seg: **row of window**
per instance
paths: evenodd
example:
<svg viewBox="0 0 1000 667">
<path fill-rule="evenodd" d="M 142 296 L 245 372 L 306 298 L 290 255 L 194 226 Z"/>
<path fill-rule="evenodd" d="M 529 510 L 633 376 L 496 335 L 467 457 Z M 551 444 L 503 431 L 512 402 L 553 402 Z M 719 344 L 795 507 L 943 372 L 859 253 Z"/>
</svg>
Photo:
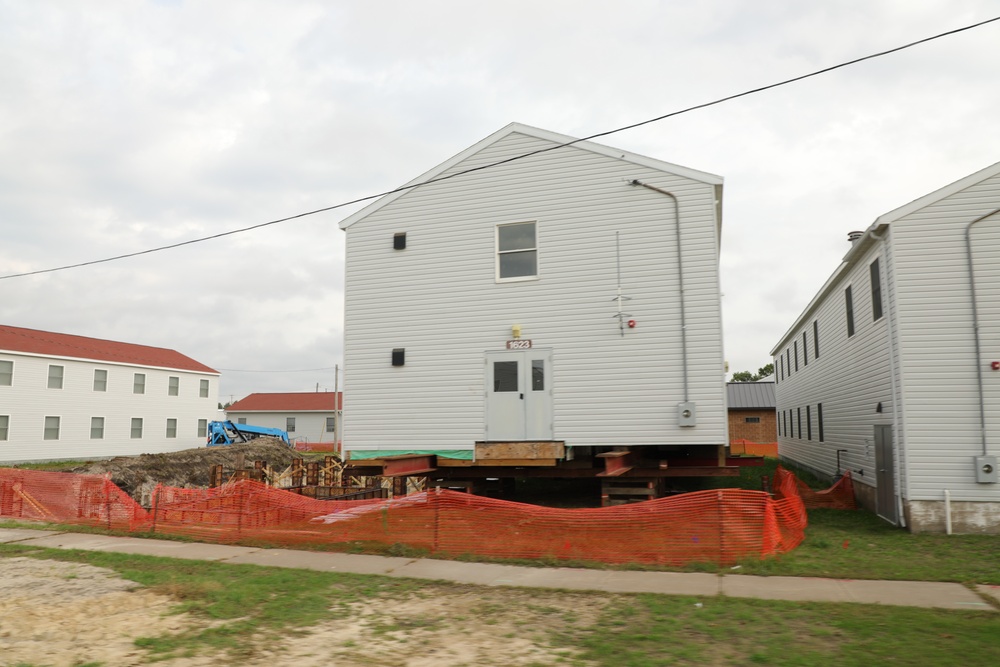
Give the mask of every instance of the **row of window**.
<svg viewBox="0 0 1000 667">
<path fill-rule="evenodd" d="M 59 440 L 62 422 L 62 418 L 58 416 L 46 416 L 44 420 L 43 433 L 43 440 Z M 99 440 L 104 438 L 105 430 L 105 417 L 91 417 L 90 439 Z M 130 425 L 130 438 L 139 439 L 143 438 L 144 418 L 131 418 Z M 0 415 L 0 441 L 8 441 L 11 420 L 9 415 Z M 165 428 L 165 437 L 170 438 L 176 438 L 178 430 L 178 420 L 174 418 L 167 418 Z M 197 425 L 197 437 L 206 438 L 208 419 L 199 419 Z"/>
<path fill-rule="evenodd" d="M 47 389 L 62 389 L 64 385 L 65 366 L 52 364 L 48 366 Z M 0 386 L 13 386 L 13 360 L 0 360 Z M 104 369 L 94 369 L 93 384 L 93 392 L 106 392 L 108 387 L 108 371 Z M 146 373 L 133 373 L 133 394 L 145 394 L 146 384 Z M 180 396 L 180 376 L 168 376 L 167 396 Z M 209 379 L 199 379 L 199 398 L 209 398 Z"/>
<path fill-rule="evenodd" d="M 775 376 L 776 383 L 791 376 L 793 372 L 798 372 L 800 367 L 799 341 L 797 337 L 783 354 L 778 354 Z M 883 308 L 881 290 L 880 267 L 880 259 L 876 258 L 869 267 L 873 321 L 878 321 L 883 315 Z M 847 334 L 851 338 L 855 332 L 854 312 L 852 286 L 848 286 L 845 290 L 845 303 Z M 812 325 L 813 339 L 812 347 L 814 360 L 820 357 L 819 341 L 818 320 L 814 320 Z M 809 362 L 809 346 L 808 331 L 803 331 L 801 339 L 802 346 L 802 364 L 804 368 Z"/>
<path fill-rule="evenodd" d="M 285 431 L 288 433 L 294 433 L 296 430 L 296 417 L 286 417 L 286 424 Z M 326 417 L 325 424 L 325 432 L 330 433 L 335 433 L 335 417 Z M 237 424 L 246 424 L 248 419 L 242 417 L 237 419 Z"/>
<path fill-rule="evenodd" d="M 804 410 L 800 407 L 778 411 L 778 435 L 783 437 L 813 440 L 813 406 L 807 405 Z M 816 403 L 815 408 L 816 423 L 817 429 L 816 434 L 820 443 L 825 440 L 822 403 Z"/>
<path fill-rule="evenodd" d="M 520 222 L 507 224 L 497 225 L 495 242 L 496 248 L 495 276 L 497 281 L 529 280 L 538 277 L 538 252 L 535 222 Z M 393 235 L 393 249 L 403 251 L 407 247 L 406 232 L 398 232 Z"/>
</svg>

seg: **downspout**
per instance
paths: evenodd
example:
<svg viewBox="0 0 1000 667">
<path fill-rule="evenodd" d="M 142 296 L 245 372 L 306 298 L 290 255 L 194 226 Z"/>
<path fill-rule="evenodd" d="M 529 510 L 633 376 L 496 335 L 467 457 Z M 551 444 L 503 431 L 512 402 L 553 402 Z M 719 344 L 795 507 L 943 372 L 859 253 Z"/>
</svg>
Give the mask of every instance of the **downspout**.
<svg viewBox="0 0 1000 667">
<path fill-rule="evenodd" d="M 679 214 L 679 203 L 677 198 L 673 193 L 634 179 L 628 182 L 633 186 L 640 186 L 667 196 L 672 199 L 674 208 L 675 231 L 678 259 L 677 259 L 680 302 L 681 334 L 684 403 L 689 403 L 689 388 L 685 305 L 685 293 L 683 267 L 683 256 L 681 242 L 681 232 Z"/>
<path fill-rule="evenodd" d="M 975 349 L 975 361 L 977 372 L 980 420 L 980 433 L 983 456 L 988 455 L 986 428 L 984 384 L 982 365 L 980 329 L 977 304 L 971 236 L 971 230 L 974 225 L 981 221 L 1000 213 L 1000 208 L 978 218 L 968 224 L 965 231 L 969 280 L 971 295 Z"/>
<path fill-rule="evenodd" d="M 902 481 L 904 475 L 908 486 L 909 480 L 908 458 L 905 454 L 905 449 L 902 445 L 903 435 L 898 416 L 901 400 L 901 396 L 897 393 L 893 319 L 896 311 L 889 297 L 889 258 L 886 250 L 888 246 L 884 234 L 879 236 L 873 228 L 870 235 L 883 245 L 884 268 L 886 276 L 886 295 L 887 307 L 886 312 L 887 332 L 889 348 L 890 383 L 893 405 L 892 415 L 893 427 L 893 436 L 896 453 L 894 458 L 895 472 L 895 478 L 898 482 L 900 492 L 897 496 L 897 514 L 901 527 L 906 527 L 906 522 L 903 504 L 904 487 Z"/>
</svg>

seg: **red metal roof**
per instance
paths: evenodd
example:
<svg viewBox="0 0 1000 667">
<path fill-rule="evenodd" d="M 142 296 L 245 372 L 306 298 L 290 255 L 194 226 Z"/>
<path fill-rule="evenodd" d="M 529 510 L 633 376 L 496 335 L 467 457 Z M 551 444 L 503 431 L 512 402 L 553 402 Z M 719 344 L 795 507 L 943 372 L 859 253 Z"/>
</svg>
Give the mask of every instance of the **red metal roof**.
<svg viewBox="0 0 1000 667">
<path fill-rule="evenodd" d="M 288 393 L 253 393 L 226 408 L 227 412 L 251 411 L 260 412 L 293 412 L 310 411 L 331 412 L 342 408 L 342 392 L 290 392 Z"/>
<path fill-rule="evenodd" d="M 173 369 L 214 374 L 220 374 L 213 369 L 173 350 L 128 343 L 0 325 L 0 351 L 119 363 L 130 365 Z"/>
</svg>

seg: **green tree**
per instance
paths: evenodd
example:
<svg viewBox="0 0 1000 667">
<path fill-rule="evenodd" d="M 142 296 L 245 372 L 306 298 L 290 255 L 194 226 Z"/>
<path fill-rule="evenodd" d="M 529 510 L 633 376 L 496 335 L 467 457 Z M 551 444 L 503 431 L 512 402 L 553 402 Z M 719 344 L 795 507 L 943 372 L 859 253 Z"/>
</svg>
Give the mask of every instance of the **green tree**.
<svg viewBox="0 0 1000 667">
<path fill-rule="evenodd" d="M 756 374 L 749 371 L 741 371 L 733 373 L 731 381 L 734 382 L 755 382 L 773 375 L 774 371 L 773 363 L 770 363 L 760 368 Z"/>
</svg>

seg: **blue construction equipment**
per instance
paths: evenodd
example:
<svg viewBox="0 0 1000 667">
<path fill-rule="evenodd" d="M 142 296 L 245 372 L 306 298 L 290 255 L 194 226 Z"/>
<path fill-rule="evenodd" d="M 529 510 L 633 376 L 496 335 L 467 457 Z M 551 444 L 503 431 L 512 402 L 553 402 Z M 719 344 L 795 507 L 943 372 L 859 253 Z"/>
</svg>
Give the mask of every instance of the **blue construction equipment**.
<svg viewBox="0 0 1000 667">
<path fill-rule="evenodd" d="M 279 438 L 291 447 L 287 432 L 281 429 L 243 424 L 235 424 L 230 421 L 211 421 L 208 426 L 207 446 L 219 446 L 230 445 L 236 442 L 246 442 L 262 436 L 269 436 Z"/>
</svg>

